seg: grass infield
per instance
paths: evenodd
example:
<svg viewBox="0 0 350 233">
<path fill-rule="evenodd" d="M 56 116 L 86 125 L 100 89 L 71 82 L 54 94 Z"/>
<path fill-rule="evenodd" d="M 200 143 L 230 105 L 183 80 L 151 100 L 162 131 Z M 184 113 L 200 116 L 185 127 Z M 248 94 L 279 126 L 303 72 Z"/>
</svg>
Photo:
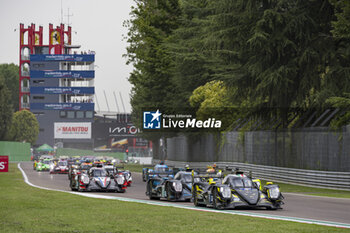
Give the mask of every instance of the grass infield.
<svg viewBox="0 0 350 233">
<path fill-rule="evenodd" d="M 167 207 L 154 206 L 143 204 L 111 200 L 102 200 L 78 196 L 66 193 L 37 189 L 24 183 L 22 175 L 12 162 L 8 173 L 0 173 L 0 232 L 120 232 L 234 232 L 332 232 L 349 232 L 345 229 L 284 221 L 272 220 L 216 213 L 211 213 Z"/>
</svg>

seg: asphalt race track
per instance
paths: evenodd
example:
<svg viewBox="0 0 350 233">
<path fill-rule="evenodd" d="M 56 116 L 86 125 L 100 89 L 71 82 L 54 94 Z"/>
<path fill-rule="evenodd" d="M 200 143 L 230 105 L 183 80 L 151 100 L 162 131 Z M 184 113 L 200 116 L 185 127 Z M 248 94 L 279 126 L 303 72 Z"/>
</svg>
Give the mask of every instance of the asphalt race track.
<svg viewBox="0 0 350 233">
<path fill-rule="evenodd" d="M 259 214 L 261 213 L 266 214 L 280 216 L 302 218 L 324 221 L 332 221 L 342 223 L 350 224 L 350 199 L 340 198 L 319 197 L 295 194 L 288 193 L 287 194 L 282 192 L 285 198 L 285 204 L 282 210 L 271 211 L 259 209 L 260 210 L 243 210 L 243 212 Z M 33 168 L 33 164 L 30 162 L 20 163 L 30 182 L 35 185 L 48 188 L 61 190 L 70 191 L 68 176 L 67 174 L 56 174 L 50 175 L 49 172 L 36 172 Z M 150 200 L 145 194 L 146 189 L 145 182 L 142 181 L 140 173 L 132 173 L 133 181 L 131 187 L 128 187 L 126 193 L 113 193 L 97 192 L 93 194 L 102 195 L 116 196 L 143 200 Z M 177 204 L 189 206 L 194 206 L 193 203 L 187 202 L 177 202 Z"/>
</svg>

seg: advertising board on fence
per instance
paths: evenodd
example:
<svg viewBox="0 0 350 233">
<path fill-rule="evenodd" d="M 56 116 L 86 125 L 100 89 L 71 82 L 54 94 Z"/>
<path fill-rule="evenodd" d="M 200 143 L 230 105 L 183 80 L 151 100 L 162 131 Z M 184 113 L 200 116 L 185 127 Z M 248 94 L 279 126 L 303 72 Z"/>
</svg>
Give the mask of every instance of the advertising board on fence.
<svg viewBox="0 0 350 233">
<path fill-rule="evenodd" d="M 9 159 L 8 156 L 0 156 L 0 172 L 8 172 L 8 163 Z"/>
<path fill-rule="evenodd" d="M 91 123 L 89 122 L 73 122 L 75 123 L 69 122 L 55 122 L 54 125 L 54 138 L 57 139 L 91 139 Z"/>
</svg>

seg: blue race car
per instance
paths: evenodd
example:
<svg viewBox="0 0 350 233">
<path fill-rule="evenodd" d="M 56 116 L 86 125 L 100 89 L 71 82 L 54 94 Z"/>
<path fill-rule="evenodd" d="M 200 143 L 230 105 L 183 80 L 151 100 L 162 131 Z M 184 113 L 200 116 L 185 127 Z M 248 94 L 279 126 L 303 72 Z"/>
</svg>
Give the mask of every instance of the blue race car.
<svg viewBox="0 0 350 233">
<path fill-rule="evenodd" d="M 151 199 L 155 199 L 160 200 L 158 199 L 164 198 L 170 201 L 191 201 L 192 195 L 192 172 L 186 171 L 178 171 L 174 178 L 169 174 L 165 173 L 163 176 L 151 177 L 147 182 L 147 186 L 146 195 Z"/>
<path fill-rule="evenodd" d="M 148 179 L 152 177 L 156 177 L 160 174 L 162 173 L 162 175 L 167 174 L 172 174 L 172 170 L 166 165 L 164 163 L 160 163 L 160 164 L 155 165 L 154 169 L 144 168 L 143 167 L 142 174 L 142 178 L 144 182 L 148 181 Z"/>
</svg>

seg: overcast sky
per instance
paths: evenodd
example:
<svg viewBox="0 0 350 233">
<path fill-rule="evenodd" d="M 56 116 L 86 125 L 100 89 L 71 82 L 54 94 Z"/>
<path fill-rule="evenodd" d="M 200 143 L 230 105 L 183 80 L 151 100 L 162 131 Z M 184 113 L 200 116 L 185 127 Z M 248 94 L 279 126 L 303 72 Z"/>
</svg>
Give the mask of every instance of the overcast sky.
<svg viewBox="0 0 350 233">
<path fill-rule="evenodd" d="M 130 113 L 131 109 L 129 101 L 129 97 L 131 86 L 127 80 L 127 78 L 132 70 L 132 66 L 126 66 L 126 59 L 121 56 L 126 53 L 127 42 L 123 39 L 123 35 L 127 35 L 127 29 L 123 27 L 123 21 L 130 18 L 131 6 L 135 4 L 133 0 L 23 0 L 0 0 L 0 63 L 19 63 L 19 31 L 14 29 L 19 29 L 19 24 L 23 23 L 26 27 L 32 23 L 36 24 L 36 30 L 40 25 L 44 27 L 44 43 L 48 45 L 48 27 L 50 22 L 56 27 L 61 23 L 61 1 L 63 8 L 63 23 L 68 24 L 68 7 L 69 13 L 74 15 L 69 18 L 72 28 L 72 30 L 77 33 L 72 33 L 72 44 L 77 45 L 82 45 L 81 50 L 92 50 L 96 52 L 95 61 L 96 68 L 95 75 L 95 90 L 101 110 L 107 110 L 107 107 L 103 92 L 105 90 L 108 100 L 110 111 L 118 111 L 113 96 L 113 90 L 117 95 L 120 110 L 123 111 L 119 96 L 120 91 L 124 100 L 126 111 Z M 97 103 L 94 110 L 98 110 Z"/>
</svg>

